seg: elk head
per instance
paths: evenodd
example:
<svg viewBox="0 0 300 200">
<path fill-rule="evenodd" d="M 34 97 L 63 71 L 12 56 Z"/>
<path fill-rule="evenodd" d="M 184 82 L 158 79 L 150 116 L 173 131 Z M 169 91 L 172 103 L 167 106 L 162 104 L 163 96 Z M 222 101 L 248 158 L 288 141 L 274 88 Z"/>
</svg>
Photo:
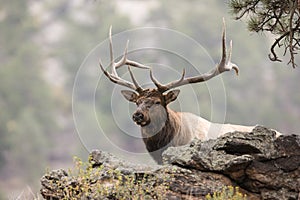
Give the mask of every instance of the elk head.
<svg viewBox="0 0 300 200">
<path fill-rule="evenodd" d="M 133 113 L 132 118 L 135 123 L 143 127 L 153 123 L 161 127 L 167 118 L 167 105 L 176 99 L 180 91 L 181 90 L 170 90 L 183 85 L 201 82 L 204 82 L 226 71 L 235 70 L 236 74 L 238 75 L 239 70 L 237 66 L 231 62 L 232 40 L 230 43 L 229 54 L 227 59 L 226 52 L 225 22 L 223 18 L 222 48 L 222 54 L 220 62 L 216 66 L 216 67 L 208 72 L 198 76 L 190 77 L 185 78 L 185 69 L 183 71 L 180 79 L 164 85 L 159 82 L 153 75 L 151 68 L 142 64 L 127 59 L 127 53 L 128 41 L 127 43 L 123 57 L 117 62 L 114 61 L 111 33 L 111 27 L 109 32 L 110 50 L 110 57 L 111 61 L 110 65 L 111 69 L 111 73 L 104 69 L 100 61 L 100 67 L 103 72 L 112 82 L 129 88 L 132 90 L 126 90 L 120 91 L 128 101 L 133 102 L 137 105 L 137 110 Z M 144 89 L 138 84 L 131 70 L 130 66 L 145 69 L 150 69 L 150 78 L 157 88 Z M 115 69 L 127 64 L 132 82 L 120 78 Z"/>
<path fill-rule="evenodd" d="M 133 113 L 132 118 L 135 123 L 141 126 L 145 126 L 150 124 L 152 122 L 156 125 L 156 129 L 160 129 L 163 125 L 167 118 L 166 106 L 171 102 L 176 99 L 180 91 L 178 90 L 169 91 L 169 92 L 165 94 L 157 89 L 146 89 L 139 93 L 137 93 L 132 91 L 126 90 L 121 91 L 123 95 L 128 101 L 133 102 L 137 105 L 137 110 Z"/>
</svg>

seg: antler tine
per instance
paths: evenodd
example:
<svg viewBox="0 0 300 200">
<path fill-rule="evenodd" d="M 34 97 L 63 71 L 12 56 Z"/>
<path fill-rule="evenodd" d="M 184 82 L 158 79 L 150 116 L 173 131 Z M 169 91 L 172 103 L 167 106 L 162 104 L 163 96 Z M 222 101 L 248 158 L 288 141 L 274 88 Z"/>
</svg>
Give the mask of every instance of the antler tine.
<svg viewBox="0 0 300 200">
<path fill-rule="evenodd" d="M 150 77 L 153 83 L 154 83 L 157 88 L 162 90 L 162 89 L 166 87 L 160 83 L 153 75 L 153 72 L 151 68 L 150 70 Z"/>
<path fill-rule="evenodd" d="M 231 62 L 232 50 L 232 40 L 230 41 L 230 45 L 229 49 L 227 63 L 226 60 L 226 52 L 227 54 L 226 45 L 226 27 L 225 20 L 223 17 L 223 25 L 222 42 L 222 57 L 220 62 L 218 66 L 219 73 L 222 73 L 226 71 L 235 70 L 235 71 L 238 76 L 239 69 L 236 64 L 235 64 Z"/>
<path fill-rule="evenodd" d="M 239 69 L 237 65 L 231 62 L 232 50 L 232 39 L 230 42 L 229 54 L 228 58 L 227 65 L 231 67 L 230 68 L 234 69 L 236 73 L 236 75 L 239 75 Z"/>
<path fill-rule="evenodd" d="M 139 85 L 132 72 L 129 65 L 128 66 L 128 70 L 129 72 L 134 85 L 135 85 L 136 89 L 135 90 L 139 92 L 141 92 L 143 90 Z"/>
<path fill-rule="evenodd" d="M 131 83 L 125 80 L 118 77 L 116 77 L 111 74 L 110 75 L 108 71 L 104 69 L 103 64 L 102 66 L 101 61 L 99 61 L 99 65 L 101 69 L 105 76 L 109 78 L 109 80 L 113 81 L 112 82 L 117 84 L 120 85 L 130 88 L 134 90 L 137 90 L 137 88 Z"/>
<path fill-rule="evenodd" d="M 110 55 L 110 59 L 111 73 L 104 69 L 103 65 L 101 63 L 101 59 L 99 62 L 100 67 L 102 71 L 109 79 L 110 80 L 115 83 L 123 86 L 128 87 L 139 92 L 143 90 L 138 84 L 132 73 L 131 69 L 128 67 L 129 72 L 133 83 L 130 82 L 119 77 L 117 73 L 116 69 L 124 65 L 126 65 L 144 69 L 149 69 L 149 67 L 134 61 L 127 59 L 128 47 L 128 45 L 129 41 L 127 41 L 126 47 L 123 55 L 121 59 L 117 62 L 114 61 L 113 49 L 112 34 L 112 26 L 110 26 L 109 33 L 109 41 Z"/>
<path fill-rule="evenodd" d="M 128 39 L 126 45 L 123 56 L 117 63 L 115 63 L 116 68 L 118 68 L 124 65 L 127 65 L 143 69 L 149 69 L 151 68 L 147 66 L 134 61 L 128 59 L 127 57 L 128 51 L 128 47 L 129 41 Z"/>
<path fill-rule="evenodd" d="M 117 76 L 115 63 L 114 62 L 113 50 L 112 35 L 112 26 L 110 26 L 109 31 L 109 40 L 110 56 L 110 62 L 111 62 L 110 64 L 112 72 L 113 75 L 116 76 Z"/>
<path fill-rule="evenodd" d="M 228 62 L 231 62 L 232 52 L 232 40 L 230 40 L 230 46 L 229 51 L 228 55 L 229 53 L 228 58 Z"/>
<path fill-rule="evenodd" d="M 216 67 L 205 73 L 201 75 L 193 77 L 185 78 L 185 70 L 182 75 L 182 76 L 179 80 L 175 81 L 172 82 L 165 85 L 161 85 L 153 76 L 152 71 L 150 71 L 150 76 L 155 85 L 157 86 L 159 90 L 164 91 L 187 84 L 189 84 L 207 81 L 208 80 L 226 71 L 235 70 L 236 74 L 238 75 L 239 70 L 236 64 L 235 64 L 231 62 L 232 46 L 232 41 L 230 42 L 230 46 L 228 59 L 227 60 L 226 43 L 226 29 L 225 20 L 223 17 L 223 21 L 222 42 L 222 51 L 221 58 L 219 63 Z"/>
<path fill-rule="evenodd" d="M 185 84 L 185 70 L 184 68 L 181 76 L 181 78 L 176 81 L 170 83 L 165 86 L 165 87 L 169 89 L 166 90 L 176 87 L 177 87 L 183 84 Z"/>
<path fill-rule="evenodd" d="M 126 64 L 128 50 L 129 40 L 127 40 L 126 46 L 124 52 L 124 53 L 121 59 L 116 63 L 115 62 L 116 69 Z"/>
<path fill-rule="evenodd" d="M 222 56 L 220 62 L 221 66 L 222 65 L 226 63 L 226 26 L 224 16 L 223 18 L 223 24 L 222 39 Z"/>
<path fill-rule="evenodd" d="M 218 63 L 218 68 L 217 68 L 219 73 L 222 73 L 226 71 L 235 70 L 236 74 L 238 75 L 239 70 L 236 64 L 232 63 L 231 64 L 232 48 L 232 39 L 230 42 L 230 46 L 228 54 L 229 54 L 228 58 L 225 57 L 227 57 L 226 52 L 227 54 L 226 45 L 226 26 L 224 16 L 223 18 L 223 25 L 222 42 L 222 55 L 219 65 Z M 227 58 L 227 63 L 226 61 Z"/>
<path fill-rule="evenodd" d="M 155 84 L 159 91 L 163 92 L 175 87 L 178 87 L 178 85 L 181 85 L 184 80 L 185 76 L 185 70 L 184 68 L 180 79 L 177 80 L 165 85 L 161 84 L 153 75 L 152 68 L 150 71 L 150 77 L 153 83 Z"/>
</svg>

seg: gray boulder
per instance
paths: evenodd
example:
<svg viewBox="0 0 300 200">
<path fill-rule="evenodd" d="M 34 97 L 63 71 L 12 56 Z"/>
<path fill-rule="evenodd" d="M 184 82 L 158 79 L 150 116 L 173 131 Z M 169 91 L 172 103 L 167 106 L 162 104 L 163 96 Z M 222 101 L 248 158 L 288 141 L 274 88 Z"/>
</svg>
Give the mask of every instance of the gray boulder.
<svg viewBox="0 0 300 200">
<path fill-rule="evenodd" d="M 45 199 L 62 199 L 66 197 L 66 188 L 77 188 L 78 199 L 122 199 L 116 191 L 116 186 L 121 188 L 124 199 L 134 199 L 129 195 L 135 195 L 134 191 L 135 185 L 139 185 L 139 191 L 144 191 L 138 197 L 142 199 L 205 199 L 206 194 L 211 194 L 216 191 L 220 191 L 226 186 L 240 187 L 239 192 L 246 194 L 248 199 L 282 200 L 300 200 L 300 136 L 296 135 L 282 135 L 276 138 L 276 131 L 258 126 L 250 133 L 238 132 L 228 133 L 218 139 L 205 141 L 193 140 L 190 144 L 179 147 L 170 147 L 163 154 L 163 165 L 159 166 L 155 166 L 137 165 L 123 161 L 110 154 L 96 150 L 90 153 L 90 168 L 89 175 L 84 183 L 88 185 L 88 192 L 83 192 L 79 189 L 83 187 L 82 180 L 75 176 L 70 175 L 63 170 L 54 170 L 44 175 L 41 179 L 42 188 L 41 193 Z M 105 187 L 106 193 L 99 192 L 99 184 Z M 130 182 L 133 185 L 127 185 L 127 177 L 131 177 Z"/>
</svg>

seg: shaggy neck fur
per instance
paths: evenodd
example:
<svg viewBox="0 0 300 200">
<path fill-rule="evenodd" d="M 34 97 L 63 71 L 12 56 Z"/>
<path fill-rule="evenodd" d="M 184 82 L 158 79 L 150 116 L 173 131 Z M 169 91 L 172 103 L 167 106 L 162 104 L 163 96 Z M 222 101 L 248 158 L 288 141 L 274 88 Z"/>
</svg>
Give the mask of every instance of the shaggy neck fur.
<svg viewBox="0 0 300 200">
<path fill-rule="evenodd" d="M 250 132 L 254 127 L 252 126 L 244 126 L 228 124 L 222 124 L 212 123 L 205 119 L 191 113 L 181 112 L 177 112 L 172 110 L 168 108 L 159 109 L 152 113 L 151 119 L 151 123 L 147 126 L 143 126 L 141 130 L 144 142 L 148 151 L 157 163 L 160 164 L 162 163 L 162 154 L 164 150 L 171 146 L 179 146 L 184 145 L 188 143 L 194 138 L 205 140 L 209 138 L 214 135 L 217 137 L 224 134 L 224 133 L 236 131 Z"/>
<path fill-rule="evenodd" d="M 157 115 L 152 119 L 150 124 L 141 128 L 143 139 L 147 149 L 155 160 L 160 164 L 161 162 L 161 155 L 162 153 L 167 147 L 172 146 L 179 146 L 175 144 L 174 143 L 174 142 L 180 133 L 180 128 L 181 130 L 180 124 L 181 120 L 179 114 L 178 116 L 177 112 L 173 111 L 172 110 L 167 108 L 165 114 L 161 113 L 158 117 Z"/>
</svg>

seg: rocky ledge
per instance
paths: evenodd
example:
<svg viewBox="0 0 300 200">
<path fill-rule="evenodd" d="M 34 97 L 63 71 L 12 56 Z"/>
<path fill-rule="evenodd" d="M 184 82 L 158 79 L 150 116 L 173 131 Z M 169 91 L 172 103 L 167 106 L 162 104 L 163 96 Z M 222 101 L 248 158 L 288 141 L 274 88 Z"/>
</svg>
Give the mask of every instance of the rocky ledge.
<svg viewBox="0 0 300 200">
<path fill-rule="evenodd" d="M 96 150 L 90 153 L 89 164 L 81 175 L 68 174 L 64 169 L 50 171 L 41 178 L 41 194 L 46 199 L 170 199 L 206 199 L 207 194 L 211 194 L 222 189 L 227 186 L 240 188 L 238 192 L 248 195 L 243 199 L 286 200 L 300 200 L 300 135 L 283 135 L 276 137 L 276 132 L 258 125 L 251 133 L 239 132 L 228 133 L 218 139 L 205 141 L 193 140 L 190 144 L 179 147 L 170 147 L 163 154 L 163 166 L 143 166 L 125 162 L 108 153 Z"/>
</svg>

